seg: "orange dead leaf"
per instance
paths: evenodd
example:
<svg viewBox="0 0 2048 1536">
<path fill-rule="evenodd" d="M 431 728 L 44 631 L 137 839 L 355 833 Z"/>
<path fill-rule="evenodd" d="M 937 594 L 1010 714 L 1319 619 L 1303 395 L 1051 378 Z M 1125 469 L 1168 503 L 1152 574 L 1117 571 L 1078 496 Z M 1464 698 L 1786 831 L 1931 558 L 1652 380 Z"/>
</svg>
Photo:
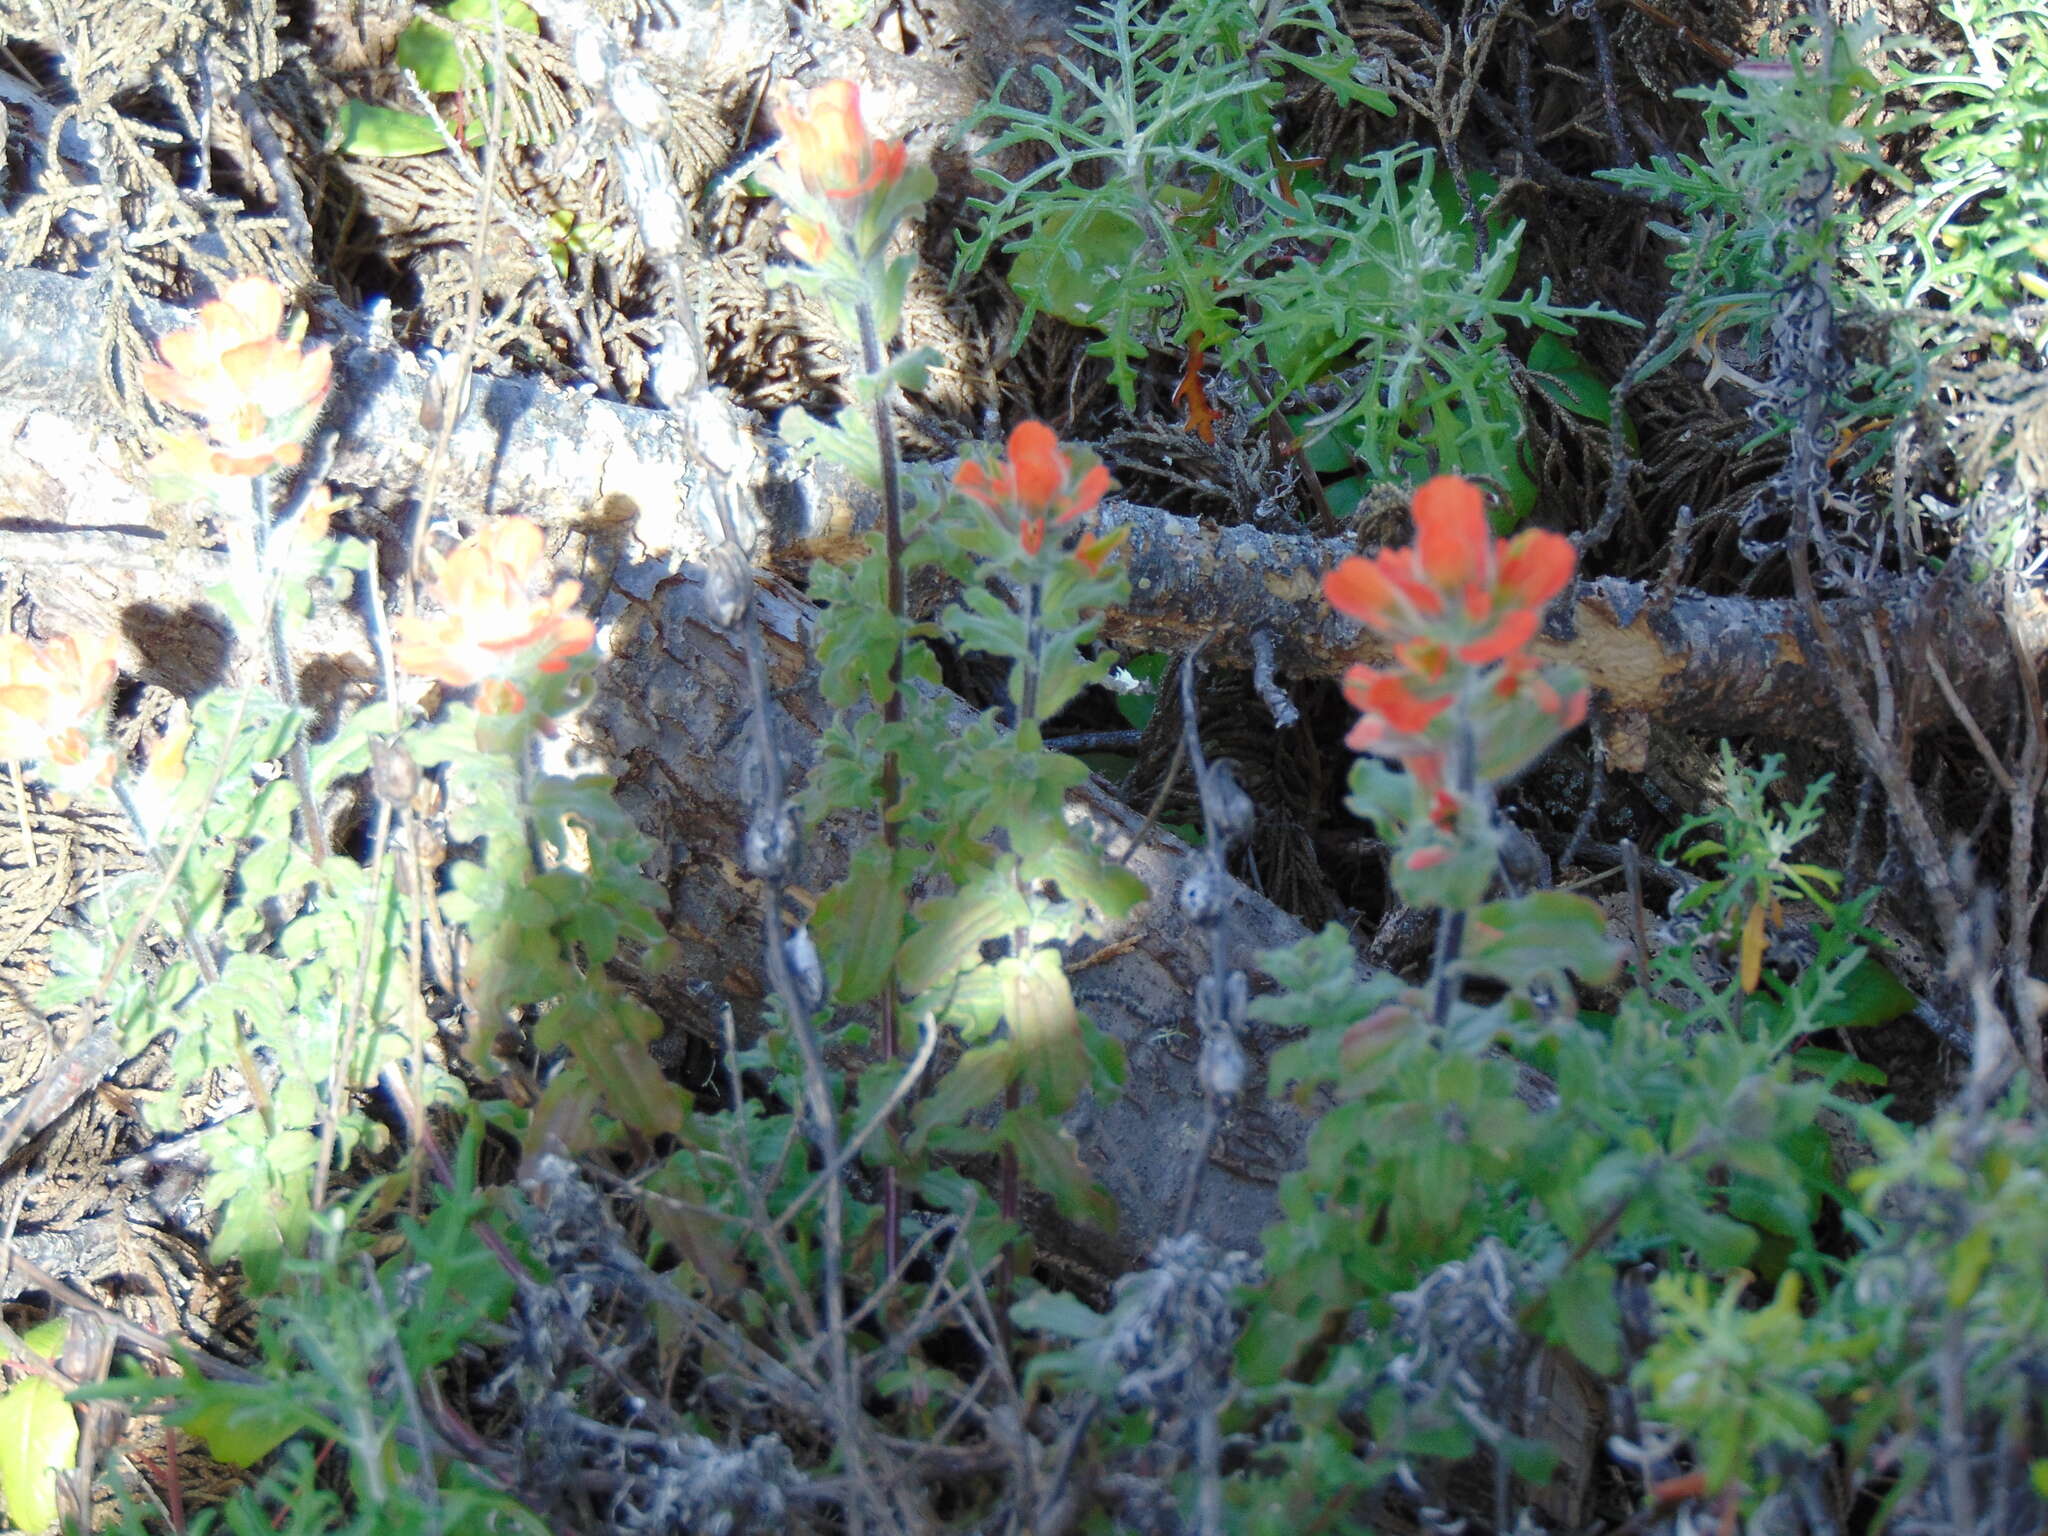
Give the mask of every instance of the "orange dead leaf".
<svg viewBox="0 0 2048 1536">
<path fill-rule="evenodd" d="M 1200 375 L 1206 352 L 1201 335 L 1198 331 L 1190 340 L 1182 377 L 1173 397 L 1175 402 L 1185 402 L 1187 413 L 1187 429 L 1196 435 L 1206 444 L 1214 444 L 1214 423 L 1219 417 L 1207 399 Z"/>
</svg>

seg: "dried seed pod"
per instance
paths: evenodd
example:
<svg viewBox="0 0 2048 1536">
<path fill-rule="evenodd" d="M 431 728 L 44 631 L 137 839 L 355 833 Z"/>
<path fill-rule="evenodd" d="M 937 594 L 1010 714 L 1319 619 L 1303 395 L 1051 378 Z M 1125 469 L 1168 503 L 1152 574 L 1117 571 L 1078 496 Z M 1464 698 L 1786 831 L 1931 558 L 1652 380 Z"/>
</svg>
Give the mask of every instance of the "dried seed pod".
<svg viewBox="0 0 2048 1536">
<path fill-rule="evenodd" d="M 785 880 L 794 868 L 800 847 L 800 829 L 794 810 L 784 806 L 779 814 L 758 813 L 751 819 L 743 846 L 745 866 L 753 877 L 765 880 Z"/>
<path fill-rule="evenodd" d="M 782 951 L 797 997 L 797 1002 L 806 1016 L 813 1014 L 822 1006 L 826 996 L 826 982 L 820 955 L 806 923 L 790 931 L 782 940 Z"/>
<path fill-rule="evenodd" d="M 1224 913 L 1224 898 L 1217 879 L 1205 865 L 1197 865 L 1182 883 L 1178 898 L 1180 910 L 1190 921 L 1205 927 L 1220 921 Z"/>
<path fill-rule="evenodd" d="M 1248 1006 L 1248 983 L 1243 970 L 1233 970 L 1227 974 L 1220 987 L 1213 976 L 1205 976 L 1198 981 L 1196 989 L 1196 1013 L 1198 1026 L 1205 1034 L 1216 1031 L 1235 1031 L 1243 1026 Z"/>
<path fill-rule="evenodd" d="M 702 608 L 708 622 L 724 632 L 733 629 L 745 614 L 752 591 L 753 581 L 751 570 L 736 552 L 726 545 L 720 545 L 709 552 L 706 559 L 706 578 L 703 589 Z"/>
<path fill-rule="evenodd" d="M 1250 797 L 1237 781 L 1232 764 L 1225 759 L 1209 764 L 1203 777 L 1201 799 L 1216 836 L 1226 846 L 1232 846 L 1243 840 L 1252 830 L 1256 810 Z"/>
<path fill-rule="evenodd" d="M 1223 1105 L 1233 1104 L 1243 1090 L 1247 1072 L 1246 1056 L 1234 1034 L 1219 1032 L 1209 1036 L 1203 1046 L 1198 1066 L 1199 1079 L 1205 1095 Z"/>
</svg>

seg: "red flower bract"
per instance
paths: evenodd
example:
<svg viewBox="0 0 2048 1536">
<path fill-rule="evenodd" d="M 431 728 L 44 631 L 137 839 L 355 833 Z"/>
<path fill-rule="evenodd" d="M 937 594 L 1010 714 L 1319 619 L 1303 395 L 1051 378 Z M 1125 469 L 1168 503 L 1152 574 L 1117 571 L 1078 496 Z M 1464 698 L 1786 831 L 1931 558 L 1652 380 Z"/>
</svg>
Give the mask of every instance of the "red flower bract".
<svg viewBox="0 0 2048 1536">
<path fill-rule="evenodd" d="M 227 285 L 216 299 L 202 306 L 193 327 L 164 336 L 158 345 L 159 361 L 142 363 L 139 373 L 143 390 L 153 398 L 199 417 L 207 424 L 205 451 L 184 444 L 182 458 L 161 467 L 159 473 L 192 473 L 203 458 L 205 474 L 250 477 L 299 462 L 299 442 L 327 392 L 332 368 L 327 346 L 302 347 L 303 317 L 282 338 L 283 292 L 265 278 L 245 277 Z"/>
<path fill-rule="evenodd" d="M 402 669 L 457 687 L 488 681 L 510 682 L 531 672 L 559 673 L 595 640 L 591 620 L 573 610 L 581 584 L 566 580 L 541 599 L 529 594 L 544 573 L 543 536 L 537 525 L 521 517 L 496 520 L 445 557 L 429 556 L 436 575 L 434 593 L 444 613 L 438 617 L 400 619 L 394 656 Z M 502 709 L 512 695 L 495 689 L 486 703 Z"/>
<path fill-rule="evenodd" d="M 1112 484 L 1108 469 L 1097 462 L 1076 475 L 1077 462 L 1060 444 L 1052 429 L 1041 421 L 1026 420 L 1012 430 L 1006 460 L 992 470 L 973 459 L 964 460 L 954 473 L 953 488 L 986 507 L 1002 526 L 1014 530 L 1025 553 L 1034 556 L 1042 549 L 1046 525 L 1065 525 L 1097 508 Z M 1122 541 L 1124 530 L 1106 536 L 1084 535 L 1074 556 L 1095 575 Z"/>
<path fill-rule="evenodd" d="M 1490 536 L 1479 488 L 1456 476 L 1440 476 L 1430 479 L 1413 494 L 1412 507 L 1417 536 L 1416 550 L 1425 579 L 1442 592 L 1461 590 L 1481 577 Z"/>
<path fill-rule="evenodd" d="M 59 768 L 75 768 L 87 761 L 94 744 L 86 728 L 100 708 L 117 675 L 113 642 L 101 636 L 81 640 L 59 635 L 40 645 L 16 635 L 0 633 L 0 761 L 42 764 Z"/>
<path fill-rule="evenodd" d="M 1571 579 L 1577 556 L 1569 541 L 1555 533 L 1532 529 L 1505 541 L 1492 538 L 1479 488 L 1457 476 L 1438 476 L 1414 493 L 1415 545 L 1346 559 L 1324 577 L 1324 590 L 1332 606 L 1365 624 L 1391 643 L 1394 665 L 1386 671 L 1356 665 L 1345 675 L 1344 693 L 1362 715 L 1346 739 L 1350 748 L 1405 762 L 1439 792 L 1442 786 L 1441 741 L 1434 724 L 1458 698 L 1476 699 L 1466 686 L 1473 669 L 1484 669 L 1490 699 L 1510 709 L 1533 703 L 1537 714 L 1565 730 L 1584 717 L 1583 688 L 1568 695 L 1550 681 L 1528 648 L 1540 629 L 1543 608 Z M 1430 816 L 1449 818 L 1447 803 L 1434 803 Z"/>
<path fill-rule="evenodd" d="M 862 117 L 858 85 L 843 79 L 829 81 L 811 91 L 803 105 L 786 107 L 778 116 L 783 138 L 776 157 L 783 171 L 813 195 L 836 199 L 858 198 L 903 176 L 906 148 L 901 142 L 878 139 L 869 134 Z"/>
<path fill-rule="evenodd" d="M 1429 630 L 1433 639 L 1454 645 L 1460 658 L 1475 666 L 1497 661 L 1526 645 L 1540 623 L 1542 608 L 1563 588 L 1575 568 L 1576 554 L 1567 538 L 1545 530 L 1528 530 L 1507 541 L 1491 538 L 1479 488 L 1457 476 L 1438 476 L 1421 485 L 1411 501 L 1417 536 L 1415 547 L 1347 558 L 1324 577 L 1324 593 L 1333 606 L 1398 644 Z M 1432 622 L 1448 612 L 1463 620 L 1463 634 Z"/>
<path fill-rule="evenodd" d="M 1426 699 L 1418 696 L 1403 677 L 1396 673 L 1379 671 L 1356 664 L 1347 672 L 1343 685 L 1346 700 L 1362 711 L 1376 715 L 1401 734 L 1418 734 L 1449 706 L 1450 698 Z"/>
<path fill-rule="evenodd" d="M 993 510 L 1012 509 L 1064 524 L 1095 508 L 1112 483 L 1107 468 L 1098 464 L 1088 469 L 1077 484 L 1070 485 L 1073 465 L 1049 426 L 1037 420 L 1026 420 L 1013 429 L 1008 442 L 1008 465 L 994 476 L 973 460 L 963 462 L 954 475 L 954 487 Z"/>
</svg>

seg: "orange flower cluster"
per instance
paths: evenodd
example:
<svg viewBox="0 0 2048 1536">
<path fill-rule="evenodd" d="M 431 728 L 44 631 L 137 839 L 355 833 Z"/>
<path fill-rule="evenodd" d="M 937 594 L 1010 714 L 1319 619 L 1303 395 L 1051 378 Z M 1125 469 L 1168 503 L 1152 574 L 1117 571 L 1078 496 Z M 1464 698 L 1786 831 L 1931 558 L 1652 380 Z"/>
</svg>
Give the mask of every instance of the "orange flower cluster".
<svg viewBox="0 0 2048 1536">
<path fill-rule="evenodd" d="M 486 714 L 517 714 L 526 704 L 516 680 L 534 673 L 559 673 L 594 643 L 594 626 L 586 616 L 571 611 L 580 594 L 579 582 L 562 581 L 544 598 L 531 595 L 543 573 L 543 537 L 540 527 L 523 517 L 498 519 L 445 556 L 428 556 L 436 577 L 433 595 L 442 611 L 439 617 L 400 619 L 394 655 L 401 668 L 457 688 L 484 683 L 479 709 Z"/>
<path fill-rule="evenodd" d="M 803 104 L 786 107 L 777 117 L 782 136 L 775 159 L 782 174 L 784 198 L 793 204 L 783 239 L 786 249 L 810 266 L 820 266 L 835 249 L 835 227 L 858 218 L 858 201 L 894 189 L 905 176 L 907 152 L 903 142 L 875 138 L 868 130 L 862 117 L 858 85 L 848 80 L 832 80 L 813 90 Z M 795 211 L 808 202 L 809 212 Z"/>
<path fill-rule="evenodd" d="M 861 110 L 858 85 L 848 80 L 831 80 L 812 91 L 804 105 L 786 107 L 777 119 L 783 136 L 776 155 L 779 166 L 814 196 L 841 199 L 860 197 L 903 176 L 907 151 L 901 142 L 876 139 L 868 133 Z"/>
<path fill-rule="evenodd" d="M 1042 549 L 1047 525 L 1065 525 L 1094 510 L 1112 484 L 1108 468 L 1092 462 L 1076 476 L 1077 465 L 1045 423 L 1029 419 L 1019 424 L 1009 436 L 1007 461 L 993 474 L 977 461 L 965 460 L 954 473 L 954 489 L 982 504 L 1006 530 L 1014 532 L 1025 555 L 1036 557 Z M 1072 552 L 1075 559 L 1092 574 L 1097 576 L 1128 534 L 1127 526 L 1107 536 L 1084 534 Z"/>
<path fill-rule="evenodd" d="M 13 634 L 0 634 L 0 761 L 39 763 L 65 777 L 84 777 L 103 784 L 110 781 L 114 759 L 107 753 L 95 764 L 96 744 L 86 727 L 102 705 L 118 671 L 112 645 L 103 638 L 81 641 L 58 636 L 40 645 Z"/>
<path fill-rule="evenodd" d="M 1568 539 L 1551 532 L 1531 529 L 1504 541 L 1492 538 L 1479 489 L 1461 477 L 1439 476 L 1419 487 L 1412 501 L 1417 540 L 1412 547 L 1348 558 L 1323 579 L 1330 604 L 1392 642 L 1395 666 L 1385 670 L 1355 664 L 1343 680 L 1346 698 L 1363 713 L 1346 742 L 1353 749 L 1405 761 L 1437 802 L 1434 814 L 1450 815 L 1441 748 L 1428 734 L 1478 668 L 1487 682 L 1474 704 L 1535 709 L 1552 733 L 1574 727 L 1585 717 L 1588 696 L 1583 686 L 1562 694 L 1529 652 L 1545 607 L 1570 580 L 1577 557 Z M 1481 772 L 1493 766 L 1482 749 Z"/>
<path fill-rule="evenodd" d="M 168 439 L 158 466 L 173 475 L 249 477 L 298 463 L 301 441 L 329 387 L 332 363 L 327 346 L 301 347 L 306 318 L 300 315 L 286 336 L 278 336 L 284 313 L 282 291 L 263 277 L 246 277 L 228 285 L 217 299 L 202 306 L 196 327 L 163 337 L 158 347 L 160 361 L 142 365 L 140 382 L 152 398 L 202 418 L 204 437 L 174 436 Z"/>
</svg>

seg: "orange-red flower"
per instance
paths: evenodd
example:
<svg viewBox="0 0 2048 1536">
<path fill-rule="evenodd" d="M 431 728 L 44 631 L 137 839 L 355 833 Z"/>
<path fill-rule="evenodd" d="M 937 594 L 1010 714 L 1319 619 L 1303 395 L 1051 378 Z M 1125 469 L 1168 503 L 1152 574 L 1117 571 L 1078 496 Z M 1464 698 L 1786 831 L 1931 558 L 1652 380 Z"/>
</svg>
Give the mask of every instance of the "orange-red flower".
<svg viewBox="0 0 2048 1536">
<path fill-rule="evenodd" d="M 1036 556 L 1042 548 L 1047 525 L 1065 525 L 1095 509 L 1112 484 L 1108 468 L 1096 462 L 1083 467 L 1061 447 L 1054 431 L 1041 421 L 1029 420 L 1020 423 L 1009 436 L 1007 458 L 994 472 L 972 458 L 961 463 L 952 479 L 955 489 L 986 507 L 1002 526 L 1015 531 L 1025 554 Z M 1098 574 L 1127 535 L 1127 530 L 1120 529 L 1108 535 L 1085 535 L 1072 553 L 1091 573 Z"/>
<path fill-rule="evenodd" d="M 1413 548 L 1387 551 L 1373 557 L 1349 557 L 1323 579 L 1326 596 L 1333 606 L 1397 643 L 1423 635 L 1455 643 L 1457 658 L 1475 667 L 1501 661 L 1525 647 L 1538 631 L 1544 606 L 1565 586 L 1575 568 L 1576 554 L 1567 538 L 1544 530 L 1527 530 L 1506 541 L 1492 539 L 1478 487 L 1457 476 L 1438 476 L 1424 483 L 1412 498 L 1417 540 Z M 1435 622 L 1448 613 L 1460 621 L 1453 626 Z"/>
<path fill-rule="evenodd" d="M 1366 714 L 1378 717 L 1395 731 L 1405 735 L 1418 735 L 1451 704 L 1450 697 L 1426 699 L 1414 693 L 1407 679 L 1395 672 L 1383 672 L 1361 665 L 1355 665 L 1347 671 L 1342 687 L 1347 701 Z"/>
<path fill-rule="evenodd" d="M 1507 658 L 1492 686 L 1493 695 L 1504 702 L 1527 699 L 1543 712 L 1555 718 L 1561 731 L 1573 729 L 1585 719 L 1589 701 L 1589 690 L 1582 686 L 1567 694 L 1562 694 L 1535 660 L 1524 651 Z"/>
<path fill-rule="evenodd" d="M 1392 643 L 1393 668 L 1351 667 L 1344 680 L 1344 693 L 1361 715 L 1346 739 L 1351 749 L 1405 762 L 1426 796 L 1428 818 L 1445 830 L 1455 821 L 1457 803 L 1443 788 L 1442 732 L 1435 722 L 1461 697 L 1471 705 L 1482 773 L 1519 765 L 1556 734 L 1583 721 L 1587 700 L 1580 678 L 1541 665 L 1528 649 L 1540 628 L 1542 609 L 1570 579 L 1577 559 L 1568 539 L 1536 529 L 1503 541 L 1492 538 L 1479 489 L 1461 478 L 1443 475 L 1426 482 L 1412 498 L 1417 537 L 1413 546 L 1345 560 L 1324 578 L 1325 593 L 1333 606 L 1366 624 Z M 1483 692 L 1468 690 L 1469 669 L 1485 669 Z"/>
<path fill-rule="evenodd" d="M 510 682 L 531 672 L 558 673 L 594 642 L 594 627 L 587 617 L 571 611 L 581 591 L 579 582 L 561 581 L 546 598 L 530 595 L 543 571 L 543 539 L 540 527 L 523 517 L 496 520 L 445 557 L 429 557 L 437 575 L 433 594 L 442 610 L 440 617 L 401 619 L 394 654 L 400 667 L 458 688 L 484 681 Z M 500 689 L 490 695 L 495 705 L 506 704 L 510 696 Z"/>
<path fill-rule="evenodd" d="M 1130 527 L 1126 523 L 1107 535 L 1086 534 L 1081 537 L 1073 552 L 1075 559 L 1094 576 L 1100 576 L 1108 563 L 1129 537 Z"/>
<path fill-rule="evenodd" d="M 164 500 L 186 500 L 217 495 L 221 488 L 212 482 L 244 479 L 298 462 L 299 444 L 282 442 L 251 450 L 222 448 L 196 432 L 166 433 L 161 440 L 159 452 L 146 465 L 154 494 Z"/>
<path fill-rule="evenodd" d="M 1423 620 L 1441 613 L 1444 605 L 1438 592 L 1416 576 L 1414 551 L 1401 548 L 1371 557 L 1351 556 L 1323 577 L 1326 597 L 1333 607 L 1387 635 L 1418 630 Z"/>
<path fill-rule="evenodd" d="M 95 743 L 86 728 L 111 689 L 117 670 L 113 645 L 103 637 L 83 641 L 57 636 L 40 645 L 14 634 L 0 634 L 0 760 L 39 763 L 59 769 L 76 769 L 90 761 Z"/>
<path fill-rule="evenodd" d="M 881 140 L 870 135 L 862 118 L 858 85 L 848 80 L 831 80 L 811 91 L 804 105 L 786 107 L 777 118 L 783 136 L 776 156 L 780 169 L 812 195 L 835 199 L 853 199 L 900 180 L 904 170 L 907 150 L 900 141 Z"/>
<path fill-rule="evenodd" d="M 830 254 L 834 246 L 833 234 L 825 224 L 790 213 L 781 237 L 784 248 L 810 267 L 821 265 Z"/>
<path fill-rule="evenodd" d="M 217 475 L 254 475 L 299 461 L 299 442 L 328 388 L 332 362 L 327 346 L 301 347 L 305 318 L 301 316 L 284 338 L 277 335 L 283 320 L 283 292 L 263 277 L 248 277 L 229 284 L 217 299 L 202 306 L 195 327 L 165 336 L 158 344 L 159 361 L 141 365 L 141 385 L 152 398 L 202 418 L 211 444 L 204 471 Z M 194 453 L 170 468 L 189 473 L 197 467 Z"/>
</svg>

